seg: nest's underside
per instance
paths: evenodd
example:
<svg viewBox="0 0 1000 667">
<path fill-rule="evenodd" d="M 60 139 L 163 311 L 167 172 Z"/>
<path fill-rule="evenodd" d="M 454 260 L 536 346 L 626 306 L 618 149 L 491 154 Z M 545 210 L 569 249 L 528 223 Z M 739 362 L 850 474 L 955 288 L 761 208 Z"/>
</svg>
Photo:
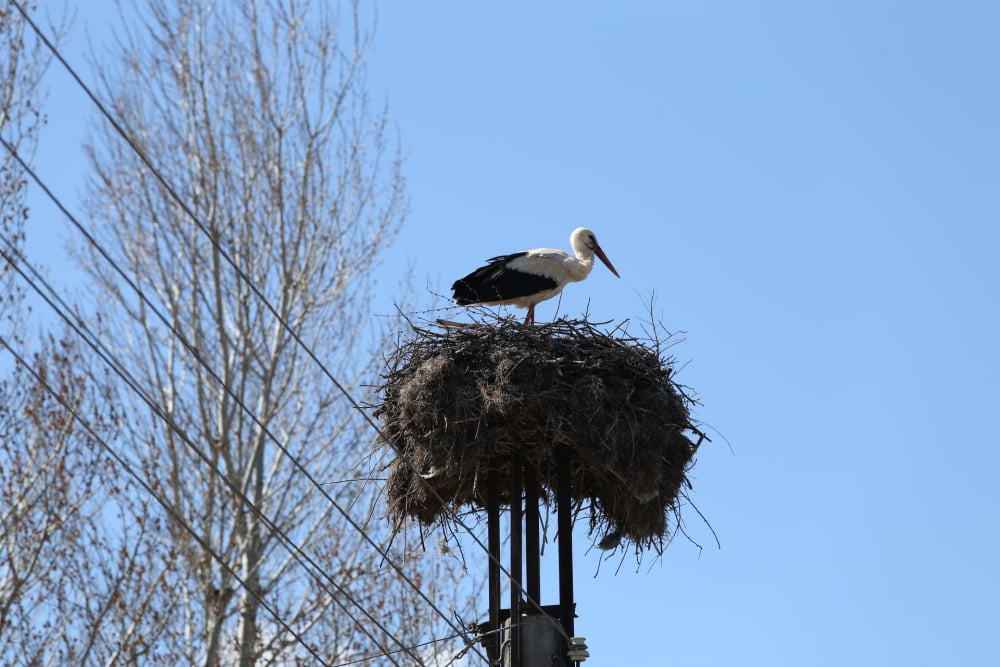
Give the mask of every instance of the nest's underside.
<svg viewBox="0 0 1000 667">
<path fill-rule="evenodd" d="M 499 471 L 501 489 L 510 489 L 510 455 L 515 451 L 536 473 L 543 497 L 553 498 L 557 487 L 555 453 L 559 445 L 568 448 L 571 462 L 571 498 L 590 510 L 591 530 L 616 534 L 642 548 L 659 542 L 668 534 L 670 514 L 675 511 L 697 444 L 691 438 L 700 434 L 690 421 L 690 399 L 672 379 L 672 360 L 660 356 L 657 344 L 602 332 L 586 321 L 561 321 L 546 325 L 527 327 L 507 319 L 493 324 L 453 328 L 415 329 L 415 337 L 399 346 L 389 360 L 378 409 L 383 437 L 398 451 L 386 485 L 390 508 L 395 517 L 411 516 L 428 525 L 441 518 L 445 505 L 486 507 L 486 473 L 491 465 Z"/>
</svg>

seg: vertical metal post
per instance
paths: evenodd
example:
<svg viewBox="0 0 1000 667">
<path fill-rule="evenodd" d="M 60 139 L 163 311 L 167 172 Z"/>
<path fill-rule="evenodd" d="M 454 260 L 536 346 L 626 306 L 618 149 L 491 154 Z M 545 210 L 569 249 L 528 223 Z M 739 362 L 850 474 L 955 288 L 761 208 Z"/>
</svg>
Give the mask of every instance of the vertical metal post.
<svg viewBox="0 0 1000 667">
<path fill-rule="evenodd" d="M 500 562 L 501 552 L 499 506 L 499 478 L 496 459 L 492 458 L 488 461 L 487 482 L 487 524 L 489 557 L 488 562 L 489 624 L 489 629 L 492 633 L 487 640 L 487 654 L 491 662 L 500 665 L 500 609 L 501 593 Z"/>
<path fill-rule="evenodd" d="M 510 639 L 511 659 L 509 667 L 521 667 L 521 661 L 521 610 L 520 606 L 522 574 L 522 489 L 521 458 L 519 453 L 515 452 L 511 456 L 510 479 L 510 521 L 511 527 L 510 550 L 510 572 L 511 576 L 510 599 L 510 612 L 511 628 Z"/>
<path fill-rule="evenodd" d="M 524 467 L 525 485 L 525 565 L 528 602 L 529 607 L 541 604 L 540 576 L 540 528 L 539 505 L 539 491 L 537 483 L 537 472 L 533 465 L 526 463 Z M 532 612 L 537 613 L 539 609 L 535 608 Z"/>
<path fill-rule="evenodd" d="M 570 455 L 566 447 L 559 446 L 556 453 L 557 465 L 557 510 L 558 524 L 560 619 L 567 634 L 570 638 L 575 635 L 574 629 L 573 570 L 572 539 L 571 480 Z"/>
</svg>

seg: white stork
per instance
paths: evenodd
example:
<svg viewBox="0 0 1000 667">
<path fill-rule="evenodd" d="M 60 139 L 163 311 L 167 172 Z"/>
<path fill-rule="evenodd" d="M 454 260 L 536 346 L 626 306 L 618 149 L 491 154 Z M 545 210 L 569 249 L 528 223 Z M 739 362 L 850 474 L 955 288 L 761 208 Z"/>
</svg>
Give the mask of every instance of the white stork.
<svg viewBox="0 0 1000 667">
<path fill-rule="evenodd" d="M 474 304 L 493 305 L 509 304 L 528 309 L 525 324 L 534 324 L 534 305 L 560 294 L 568 283 L 582 281 L 591 273 L 596 255 L 616 277 L 620 276 L 599 245 L 593 232 L 585 228 L 576 228 L 569 237 L 573 254 L 557 249 L 542 248 L 495 257 L 487 260 L 487 264 L 452 284 L 456 305 L 470 305 Z"/>
</svg>

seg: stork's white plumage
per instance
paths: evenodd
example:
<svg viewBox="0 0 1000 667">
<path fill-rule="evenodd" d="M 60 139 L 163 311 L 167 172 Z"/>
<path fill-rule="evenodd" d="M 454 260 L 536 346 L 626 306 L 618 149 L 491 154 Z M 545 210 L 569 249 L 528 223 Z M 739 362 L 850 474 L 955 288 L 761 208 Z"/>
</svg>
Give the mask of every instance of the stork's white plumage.
<svg viewBox="0 0 1000 667">
<path fill-rule="evenodd" d="M 582 281 L 589 275 L 593 267 L 595 254 L 616 277 L 620 276 L 599 245 L 593 232 L 585 228 L 576 228 L 569 238 L 573 254 L 557 249 L 542 248 L 495 257 L 487 260 L 487 264 L 452 284 L 456 305 L 470 305 L 474 304 L 493 305 L 509 304 L 529 309 L 524 323 L 534 323 L 534 305 L 560 294 L 568 283 Z"/>
</svg>

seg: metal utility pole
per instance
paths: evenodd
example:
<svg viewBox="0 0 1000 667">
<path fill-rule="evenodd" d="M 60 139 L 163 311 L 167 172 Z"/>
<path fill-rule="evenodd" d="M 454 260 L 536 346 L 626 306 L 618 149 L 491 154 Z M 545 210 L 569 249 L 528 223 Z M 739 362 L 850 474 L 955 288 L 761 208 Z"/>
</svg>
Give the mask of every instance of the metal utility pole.
<svg viewBox="0 0 1000 667">
<path fill-rule="evenodd" d="M 500 637 L 500 606 L 501 588 L 500 553 L 499 484 L 496 459 L 490 459 L 487 475 L 487 523 L 489 559 L 488 566 L 489 619 L 486 631 L 493 634 L 488 634 L 485 641 L 485 647 L 491 665 L 499 663 L 501 642 Z"/>
<path fill-rule="evenodd" d="M 540 523 L 538 473 L 532 464 L 522 461 L 520 453 L 512 453 L 509 462 L 510 542 L 509 565 L 511 580 L 509 608 L 501 609 L 500 471 L 501 463 L 497 457 L 488 462 L 486 499 L 488 546 L 490 557 L 488 567 L 489 621 L 480 628 L 485 634 L 484 642 L 491 665 L 502 667 L 549 667 L 580 662 L 588 655 L 582 639 L 574 637 L 575 602 L 573 598 L 571 462 L 569 452 L 561 446 L 556 453 L 556 510 L 558 517 L 559 605 L 541 605 L 540 556 Z"/>
<path fill-rule="evenodd" d="M 570 459 L 568 450 L 562 446 L 557 449 L 557 500 L 559 573 L 560 619 L 567 637 L 574 637 L 575 603 L 573 599 L 572 525 L 571 496 L 571 480 Z"/>
<path fill-rule="evenodd" d="M 511 527 L 510 544 L 510 571 L 511 575 L 510 596 L 510 631 L 508 639 L 511 659 L 507 667 L 523 667 L 520 659 L 522 618 L 521 610 L 522 552 L 522 506 L 521 458 L 519 453 L 514 452 L 511 457 L 510 484 L 510 523 Z"/>
</svg>

